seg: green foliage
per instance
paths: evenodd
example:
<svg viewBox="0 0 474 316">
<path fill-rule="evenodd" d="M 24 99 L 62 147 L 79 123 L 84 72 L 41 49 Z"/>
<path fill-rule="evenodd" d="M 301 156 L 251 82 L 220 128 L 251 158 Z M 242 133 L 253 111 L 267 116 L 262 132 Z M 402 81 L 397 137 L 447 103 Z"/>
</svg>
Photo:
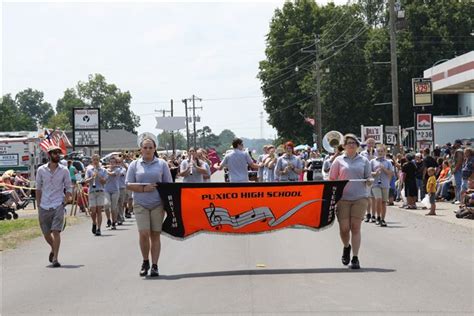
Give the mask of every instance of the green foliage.
<svg viewBox="0 0 474 316">
<path fill-rule="evenodd" d="M 228 129 L 224 129 L 218 136 L 218 137 L 220 144 L 216 149 L 219 154 L 223 153 L 231 147 L 232 142 L 236 137 L 235 133 Z"/>
<path fill-rule="evenodd" d="M 36 125 L 34 120 L 25 113 L 21 112 L 15 100 L 11 96 L 10 94 L 5 94 L 2 98 L 0 105 L 0 131 L 29 131 L 36 130 Z"/>
<path fill-rule="evenodd" d="M 139 117 L 130 110 L 131 95 L 129 91 L 123 92 L 114 84 L 108 84 L 104 76 L 100 74 L 94 75 L 89 75 L 87 82 L 78 82 L 76 88 L 66 89 L 62 98 L 58 100 L 56 107 L 57 113 L 65 113 L 69 117 L 69 121 L 72 127 L 72 108 L 77 107 L 97 107 L 101 109 L 101 128 L 106 129 L 124 129 L 130 132 L 136 133 L 135 128 L 139 126 Z"/>
<path fill-rule="evenodd" d="M 16 94 L 15 101 L 20 111 L 29 117 L 32 118 L 35 123 L 35 129 L 37 125 L 45 126 L 48 120 L 54 115 L 54 111 L 50 103 L 44 101 L 44 93 L 40 91 L 29 88 Z"/>
<path fill-rule="evenodd" d="M 197 145 L 202 148 L 216 148 L 220 145 L 220 141 L 219 136 L 213 134 L 211 129 L 209 126 L 205 126 L 201 129 L 197 130 Z"/>
<path fill-rule="evenodd" d="M 260 62 L 258 77 L 261 81 L 261 88 L 265 97 L 264 106 L 269 115 L 269 123 L 278 130 L 278 140 L 292 140 L 296 143 L 312 143 L 313 126 L 304 123 L 303 117 L 314 117 L 314 97 L 316 93 L 315 54 L 304 53 L 300 50 L 315 50 L 314 41 L 317 33 L 319 50 L 318 57 L 321 63 L 321 92 L 322 118 L 314 118 L 322 121 L 323 134 L 331 130 L 359 133 L 360 125 L 392 125 L 392 114 L 390 105 L 375 106 L 374 103 L 391 102 L 391 86 L 390 65 L 373 63 L 390 61 L 390 41 L 388 29 L 388 14 L 386 1 L 361 0 L 350 5 L 335 6 L 332 2 L 323 7 L 310 0 L 286 1 L 281 9 L 275 10 L 267 36 L 266 59 Z M 411 79 L 423 76 L 423 71 L 441 59 L 454 57 L 474 49 L 474 37 L 470 36 L 473 26 L 474 7 L 470 0 L 450 1 L 406 0 L 401 2 L 406 16 L 405 28 L 397 32 L 400 121 L 403 127 L 413 126 L 413 114 L 411 90 Z M 455 114 L 458 109 L 451 105 L 456 102 L 453 96 L 435 96 L 434 115 Z"/>
<path fill-rule="evenodd" d="M 164 131 L 163 132 L 157 135 L 158 143 L 158 147 L 161 149 L 172 149 L 172 137 L 170 132 Z M 174 134 L 175 144 L 175 148 L 178 149 L 186 149 L 187 145 L 187 143 L 185 137 L 179 132 L 175 132 Z"/>
<path fill-rule="evenodd" d="M 60 113 L 53 115 L 49 120 L 46 125 L 50 128 L 58 129 L 63 130 L 71 130 L 72 128 L 71 124 L 70 123 L 70 118 L 69 118 L 67 113 L 65 112 L 60 112 Z"/>
</svg>

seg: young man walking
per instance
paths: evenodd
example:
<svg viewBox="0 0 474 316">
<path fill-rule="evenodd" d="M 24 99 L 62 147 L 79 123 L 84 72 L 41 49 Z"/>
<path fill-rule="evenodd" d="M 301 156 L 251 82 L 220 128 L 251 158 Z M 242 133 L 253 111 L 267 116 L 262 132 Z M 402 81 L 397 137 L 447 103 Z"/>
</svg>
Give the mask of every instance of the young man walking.
<svg viewBox="0 0 474 316">
<path fill-rule="evenodd" d="M 58 260 L 58 256 L 60 244 L 60 234 L 63 229 L 65 212 L 65 208 L 66 202 L 70 200 L 72 195 L 72 190 L 70 174 L 67 168 L 59 163 L 60 161 L 61 148 L 54 146 L 48 148 L 49 159 L 49 163 L 43 165 L 38 169 L 36 177 L 36 201 L 37 199 L 39 222 L 44 238 L 51 248 L 49 255 L 49 260 L 54 268 L 61 266 Z"/>
</svg>

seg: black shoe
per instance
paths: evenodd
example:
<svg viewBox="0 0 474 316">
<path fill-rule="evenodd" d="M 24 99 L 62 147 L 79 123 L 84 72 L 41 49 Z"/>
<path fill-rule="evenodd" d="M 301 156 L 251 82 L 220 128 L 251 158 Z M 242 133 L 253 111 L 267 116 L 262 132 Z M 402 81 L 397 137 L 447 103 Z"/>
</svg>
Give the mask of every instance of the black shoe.
<svg viewBox="0 0 474 316">
<path fill-rule="evenodd" d="M 148 271 L 150 268 L 150 266 L 149 261 L 143 261 L 139 275 L 143 277 L 148 275 Z"/>
<path fill-rule="evenodd" d="M 376 220 L 375 216 L 371 216 L 370 222 L 372 222 L 372 223 L 376 222 Z"/>
<path fill-rule="evenodd" d="M 92 227 L 92 232 L 95 236 L 97 229 L 97 228 L 96 224 L 93 224 Z"/>
<path fill-rule="evenodd" d="M 350 268 L 353 269 L 360 269 L 360 264 L 357 256 L 353 256 L 353 259 L 352 257 Z"/>
<path fill-rule="evenodd" d="M 112 223 L 110 219 L 109 220 L 108 218 L 106 227 L 110 227 Z"/>
<path fill-rule="evenodd" d="M 158 268 L 156 264 L 153 264 L 151 269 L 150 272 L 150 277 L 157 277 L 159 276 L 159 272 Z"/>
<path fill-rule="evenodd" d="M 23 201 L 22 203 L 18 204 L 17 205 L 16 209 L 18 210 L 23 209 L 28 205 L 29 201 Z"/>
<path fill-rule="evenodd" d="M 119 226 L 123 224 L 123 221 L 119 221 L 118 220 L 117 225 L 119 225 Z"/>
<path fill-rule="evenodd" d="M 387 224 L 383 218 L 380 222 L 380 226 L 383 227 L 387 227 Z"/>
<path fill-rule="evenodd" d="M 379 217 L 377 217 L 375 224 L 378 225 L 382 224 L 381 223 L 381 218 Z"/>
<path fill-rule="evenodd" d="M 52 263 L 52 267 L 57 268 L 57 267 L 61 267 L 61 264 L 56 260 L 55 259 Z"/>
<path fill-rule="evenodd" d="M 125 216 L 125 218 L 131 218 L 131 214 L 130 213 L 126 213 Z"/>
<path fill-rule="evenodd" d="M 350 261 L 350 259 L 351 245 L 347 246 L 349 247 L 344 247 L 343 250 L 343 254 L 341 259 L 343 264 L 344 265 L 348 265 Z"/>
<path fill-rule="evenodd" d="M 53 261 L 54 253 L 52 252 L 50 252 L 49 257 L 48 259 L 51 264 Z"/>
<path fill-rule="evenodd" d="M 101 236 L 101 230 L 99 229 L 97 229 L 95 235 L 97 236 Z"/>
<path fill-rule="evenodd" d="M 113 222 L 111 228 L 111 230 L 116 230 L 116 226 L 115 222 Z"/>
<path fill-rule="evenodd" d="M 367 223 L 369 222 L 371 218 L 371 214 L 369 213 L 365 215 L 367 216 L 366 217 L 364 221 Z"/>
</svg>

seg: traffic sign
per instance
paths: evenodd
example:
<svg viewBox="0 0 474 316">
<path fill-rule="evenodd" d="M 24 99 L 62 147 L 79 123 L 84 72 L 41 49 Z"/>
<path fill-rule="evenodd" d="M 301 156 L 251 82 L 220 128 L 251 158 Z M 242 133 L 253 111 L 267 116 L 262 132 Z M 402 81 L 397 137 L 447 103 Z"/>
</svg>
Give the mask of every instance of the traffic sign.
<svg viewBox="0 0 474 316">
<path fill-rule="evenodd" d="M 397 141 L 396 143 L 396 134 L 388 133 L 386 133 L 386 144 L 391 145 L 396 145 Z"/>
</svg>

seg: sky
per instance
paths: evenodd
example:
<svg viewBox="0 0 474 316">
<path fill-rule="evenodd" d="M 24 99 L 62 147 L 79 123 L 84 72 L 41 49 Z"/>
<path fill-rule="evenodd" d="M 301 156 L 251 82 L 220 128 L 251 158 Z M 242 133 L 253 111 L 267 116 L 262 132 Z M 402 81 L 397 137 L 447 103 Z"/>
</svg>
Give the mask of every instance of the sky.
<svg viewBox="0 0 474 316">
<path fill-rule="evenodd" d="M 8 93 L 14 94 L 28 88 L 44 91 L 45 99 L 55 107 L 57 100 L 63 96 L 64 90 L 75 87 L 79 81 L 87 81 L 89 74 L 99 73 L 105 76 L 107 82 L 115 84 L 123 91 L 130 91 L 132 97 L 131 110 L 140 117 L 139 133 L 146 132 L 157 133 L 155 116 L 163 114 L 154 111 L 170 108 L 170 99 L 174 100 L 174 116 L 184 116 L 184 105 L 181 100 L 195 95 L 203 100 L 195 104 L 202 108 L 195 111 L 201 119 L 196 128 L 208 125 L 216 135 L 224 129 L 231 129 L 238 137 L 255 138 L 274 138 L 278 132 L 267 123 L 268 116 L 263 107 L 263 97 L 257 77 L 259 61 L 264 60 L 265 39 L 274 10 L 282 7 L 284 1 L 268 1 L 198 2 L 183 1 L 167 2 L 152 1 L 136 3 L 129 1 L 116 2 L 106 1 L 98 2 L 88 1 L 69 3 L 64 1 L 46 2 L 1 1 L 2 95 Z M 335 4 L 346 4 L 347 0 L 334 0 Z M 328 1 L 316 1 L 322 5 Z"/>
</svg>

